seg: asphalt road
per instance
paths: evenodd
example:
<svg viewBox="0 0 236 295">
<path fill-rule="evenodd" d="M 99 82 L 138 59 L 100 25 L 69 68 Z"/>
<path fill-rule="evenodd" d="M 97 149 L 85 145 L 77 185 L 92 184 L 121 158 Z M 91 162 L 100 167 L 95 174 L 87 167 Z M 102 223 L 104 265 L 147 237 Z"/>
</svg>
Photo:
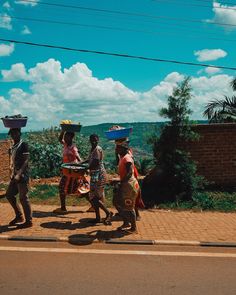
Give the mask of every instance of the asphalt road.
<svg viewBox="0 0 236 295">
<path fill-rule="evenodd" d="M 129 246 L 117 245 L 102 245 L 98 244 L 87 246 L 70 245 L 65 243 L 40 243 L 0 241 L 0 295 L 21 294 L 27 295 L 58 294 L 74 294 L 78 295 L 89 294 L 127 294 L 131 295 L 146 294 L 170 294 L 193 295 L 197 294 L 236 295 L 236 249 L 188 247 Z"/>
</svg>

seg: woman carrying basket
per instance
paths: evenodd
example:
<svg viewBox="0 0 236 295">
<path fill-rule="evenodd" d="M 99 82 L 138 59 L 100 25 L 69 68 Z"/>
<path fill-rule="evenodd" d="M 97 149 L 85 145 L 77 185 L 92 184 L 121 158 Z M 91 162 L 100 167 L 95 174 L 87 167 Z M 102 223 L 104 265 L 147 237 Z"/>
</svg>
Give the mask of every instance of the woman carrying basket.
<svg viewBox="0 0 236 295">
<path fill-rule="evenodd" d="M 134 174 L 134 162 L 132 157 L 129 151 L 128 141 L 125 142 L 121 142 L 116 144 L 116 152 L 119 156 L 119 164 L 118 168 L 120 177 L 120 183 L 118 187 L 114 193 L 114 200 L 117 208 L 119 212 L 123 219 L 123 225 L 118 228 L 118 230 L 127 230 L 131 232 L 137 232 L 136 222 L 135 205 L 140 189 L 138 182 Z"/>
<path fill-rule="evenodd" d="M 62 131 L 59 136 L 59 141 L 63 146 L 63 163 L 77 163 L 81 162 L 81 158 L 79 154 L 78 150 L 75 144 L 73 144 L 73 139 L 76 133 L 72 132 L 66 132 Z M 78 183 L 78 179 L 64 175 L 61 178 L 59 185 L 59 193 L 61 206 L 53 211 L 53 213 L 60 214 L 65 214 L 67 213 L 66 204 L 66 195 L 69 194 L 75 193 L 77 190 L 79 185 Z"/>
</svg>

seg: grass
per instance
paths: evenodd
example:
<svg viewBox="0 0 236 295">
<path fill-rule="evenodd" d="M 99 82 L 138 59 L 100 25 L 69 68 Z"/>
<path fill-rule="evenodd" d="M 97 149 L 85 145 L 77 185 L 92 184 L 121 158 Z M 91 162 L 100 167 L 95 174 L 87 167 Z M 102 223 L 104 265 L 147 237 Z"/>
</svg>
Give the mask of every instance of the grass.
<svg viewBox="0 0 236 295">
<path fill-rule="evenodd" d="M 236 210 L 236 192 L 209 191 L 205 191 L 197 194 L 192 198 L 194 199 L 190 201 L 186 201 L 167 203 L 158 205 L 157 208 L 164 209 L 187 210 L 204 211 L 208 211 L 231 212 L 235 212 Z"/>
<path fill-rule="evenodd" d="M 43 184 L 39 184 L 32 187 L 30 188 L 29 197 L 30 195 L 30 200 L 32 204 L 56 205 L 58 206 L 60 205 L 58 187 L 57 185 Z M 66 204 L 69 206 L 79 206 L 89 205 L 89 203 L 85 197 L 78 197 L 74 195 L 68 195 L 66 200 Z M 106 200 L 106 205 L 109 207 L 113 206 L 112 205 L 112 189 L 109 185 L 105 190 Z M 0 190 L 6 190 L 7 186 L 7 185 L 0 184 Z M 8 202 L 5 198 L 0 200 L 2 202 Z"/>
<path fill-rule="evenodd" d="M 196 194 L 191 201 L 183 201 L 159 204 L 156 208 L 162 209 L 181 210 L 208 211 L 231 212 L 236 212 L 236 191 L 229 192 L 219 191 L 211 191 L 206 191 Z M 38 184 L 30 188 L 30 199 L 32 204 L 60 205 L 58 189 L 57 185 L 42 184 Z M 66 203 L 69 206 L 83 206 L 90 205 L 85 197 L 67 196 Z M 108 207 L 112 207 L 113 190 L 111 186 L 107 186 L 105 190 L 106 204 Z M 0 184 L 0 190 L 5 190 L 8 186 L 5 184 Z M 6 202 L 6 198 L 0 200 L 2 202 Z"/>
</svg>

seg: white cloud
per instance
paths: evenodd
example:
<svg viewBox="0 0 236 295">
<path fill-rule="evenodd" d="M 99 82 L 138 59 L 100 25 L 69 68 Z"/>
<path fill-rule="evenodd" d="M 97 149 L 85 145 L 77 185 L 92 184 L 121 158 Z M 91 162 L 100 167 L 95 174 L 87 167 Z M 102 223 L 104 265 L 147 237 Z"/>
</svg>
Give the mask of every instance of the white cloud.
<svg viewBox="0 0 236 295">
<path fill-rule="evenodd" d="M 7 0 L 4 4 L 3 2 L 3 8 L 5 8 L 7 10 L 11 10 L 11 7 L 8 1 Z"/>
<path fill-rule="evenodd" d="M 8 30 L 12 30 L 11 18 L 7 13 L 4 13 L 0 14 L 0 28 L 6 29 Z"/>
<path fill-rule="evenodd" d="M 209 61 L 216 60 L 223 57 L 227 56 L 227 52 L 221 49 L 204 49 L 202 50 L 194 51 L 194 55 L 197 56 L 197 60 L 200 61 Z"/>
<path fill-rule="evenodd" d="M 217 68 L 209 67 L 208 66 L 205 70 L 206 73 L 210 75 L 213 75 L 221 72 L 221 69 Z"/>
<path fill-rule="evenodd" d="M 10 55 L 14 50 L 14 43 L 10 43 L 10 45 L 4 44 L 0 44 L 0 56 L 10 56 Z"/>
<path fill-rule="evenodd" d="M 18 4 L 26 6 L 31 6 L 32 7 L 38 5 L 39 0 L 30 0 L 30 2 L 25 1 L 21 0 L 23 1 L 15 1 L 16 4 Z"/>
<path fill-rule="evenodd" d="M 235 24 L 236 26 L 236 5 L 229 5 L 221 4 L 221 3 L 217 1 L 213 1 L 213 11 L 214 15 L 213 19 L 207 21 L 210 22 L 215 22 L 221 24 L 229 24 L 229 26 L 223 25 L 224 28 L 228 31 L 234 30 L 236 29 Z"/>
<path fill-rule="evenodd" d="M 19 63 L 12 65 L 10 70 L 2 70 L 1 73 L 3 77 L 3 81 L 8 82 L 23 80 L 27 80 L 27 75 L 26 70 L 24 64 L 20 63 Z"/>
<path fill-rule="evenodd" d="M 22 35 L 27 35 L 31 34 L 31 32 L 27 26 L 25 25 L 24 24 L 23 29 L 21 32 Z"/>
<path fill-rule="evenodd" d="M 83 63 L 77 63 L 68 68 L 63 68 L 60 62 L 50 58 L 48 61 L 36 64 L 36 66 L 26 70 L 24 64 L 18 64 L 12 65 L 11 69 L 2 73 L 5 81 L 27 80 L 30 84 L 30 88 L 28 91 L 18 88 L 12 88 L 6 97 L 0 97 L 0 103 L 5 107 L 0 109 L 0 117 L 9 114 L 20 113 L 29 116 L 29 120 L 28 129 L 41 129 L 44 127 L 59 125 L 60 120 L 65 119 L 71 119 L 75 121 L 79 121 L 84 125 L 96 124 L 106 122 L 160 121 L 165 120 L 158 115 L 159 109 L 167 105 L 167 99 L 178 82 L 182 81 L 184 77 L 181 73 L 173 72 L 166 76 L 161 82 L 145 92 L 138 92 L 128 88 L 118 81 L 115 81 L 110 77 L 101 80 L 94 76 L 91 70 Z M 205 76 L 193 77 L 191 83 L 193 90 L 193 97 L 191 104 L 194 119 L 201 119 L 204 106 L 209 100 L 232 94 L 229 83 L 233 77 L 221 74 L 210 77 Z"/>
</svg>

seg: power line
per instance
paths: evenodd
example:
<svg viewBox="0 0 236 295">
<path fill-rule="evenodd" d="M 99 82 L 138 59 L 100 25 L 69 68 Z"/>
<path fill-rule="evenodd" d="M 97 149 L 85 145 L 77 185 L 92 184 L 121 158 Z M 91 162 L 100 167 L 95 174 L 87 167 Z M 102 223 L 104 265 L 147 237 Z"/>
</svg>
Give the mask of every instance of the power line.
<svg viewBox="0 0 236 295">
<path fill-rule="evenodd" d="M 213 8 L 218 9 L 231 10 L 235 10 L 236 12 L 236 2 L 234 5 L 235 7 L 228 7 L 224 6 L 214 7 L 213 5 L 199 4 L 194 3 L 184 2 L 173 0 L 151 0 L 154 2 L 159 2 L 163 3 L 163 2 L 167 3 L 165 2 L 171 3 L 175 3 L 179 5 L 187 6 L 198 7 Z M 199 1 L 202 2 L 207 3 L 205 2 L 209 3 L 209 1 Z M 228 4 L 220 4 L 223 5 L 230 5 Z M 200 0 L 196 0 L 194 1 L 198 1 Z"/>
<path fill-rule="evenodd" d="M 157 58 L 153 58 L 149 57 L 124 54 L 112 52 L 98 51 L 97 50 L 81 49 L 68 47 L 46 44 L 29 42 L 17 40 L 0 38 L 0 41 L 14 43 L 27 45 L 34 46 L 42 47 L 72 51 L 80 52 L 85 53 L 89 53 L 103 55 L 113 56 L 125 58 L 137 59 L 151 61 L 157 62 L 161 62 L 185 65 L 203 67 L 208 67 L 221 69 L 230 70 L 236 70 L 236 67 L 219 66 L 207 64 L 188 62 L 176 60 L 163 59 Z"/>
<path fill-rule="evenodd" d="M 110 13 L 120 15 L 126 15 L 138 17 L 147 17 L 155 19 L 162 19 L 175 20 L 179 21 L 195 23 L 199 23 L 204 24 L 202 23 L 213 25 L 215 24 L 221 26 L 225 26 L 236 27 L 236 24 L 222 23 L 210 21 L 212 22 L 210 22 L 202 20 L 193 19 L 179 18 L 164 16 L 145 14 L 139 13 L 135 13 L 123 11 L 112 10 L 95 8 L 81 6 L 71 5 L 67 5 L 56 3 L 51 3 L 43 1 L 22 0 L 20 1 L 32 3 L 36 3 L 40 5 L 54 6 L 64 8 L 69 8 L 76 9 L 93 11 L 106 13 Z"/>
<path fill-rule="evenodd" d="M 2 16 L 2 18 L 9 18 L 20 20 L 37 22 L 64 25 L 78 26 L 80 27 L 91 28 L 102 29 L 119 31 L 128 32 L 144 33 L 154 35 L 159 35 L 163 33 L 171 35 L 176 34 L 175 32 L 169 32 L 155 31 L 147 30 L 131 29 L 127 28 L 115 27 L 99 25 L 84 24 L 80 23 L 68 22 L 49 20 L 34 18 L 30 18 L 11 16 Z M 212 33 L 207 33 L 211 35 L 211 36 L 206 35 L 206 34 L 202 37 L 194 35 L 187 35 L 187 37 L 194 38 L 194 39 L 199 38 L 206 38 L 212 40 L 224 41 L 229 42 L 236 42 L 236 40 L 232 39 L 228 39 L 213 37 L 216 35 Z M 191 33 L 198 33 L 202 34 L 202 31 L 184 30 Z M 168 24 L 164 23 L 164 25 L 171 25 L 173 24 Z M 182 25 L 182 27 L 186 28 L 187 27 Z M 163 24 L 163 21 L 159 23 Z"/>
</svg>

